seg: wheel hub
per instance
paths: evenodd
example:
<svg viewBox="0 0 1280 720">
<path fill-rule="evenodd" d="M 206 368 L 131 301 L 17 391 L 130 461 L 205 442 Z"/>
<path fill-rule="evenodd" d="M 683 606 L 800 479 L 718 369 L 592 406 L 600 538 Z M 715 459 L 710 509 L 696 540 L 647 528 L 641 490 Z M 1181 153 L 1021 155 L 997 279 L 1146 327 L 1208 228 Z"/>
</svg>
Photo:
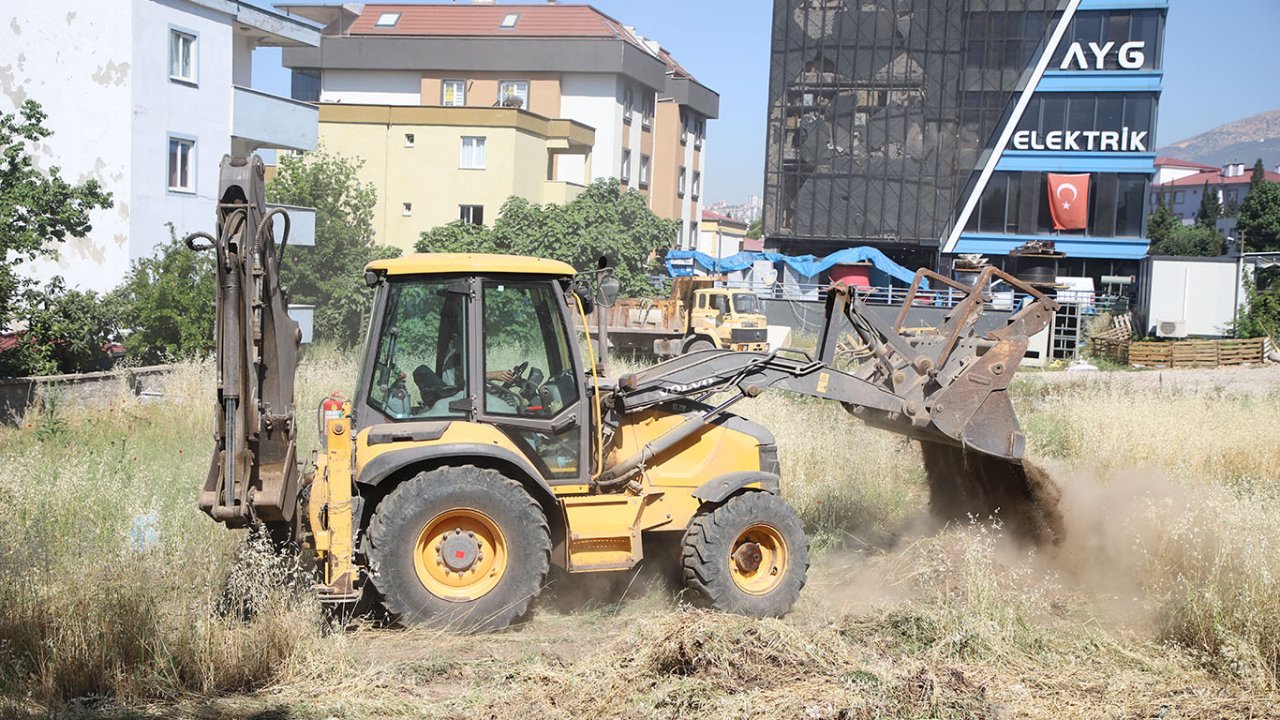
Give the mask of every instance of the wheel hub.
<svg viewBox="0 0 1280 720">
<path fill-rule="evenodd" d="M 740 572 L 747 574 L 755 573 L 760 566 L 763 556 L 759 543 L 753 542 L 746 542 L 739 546 L 737 550 L 733 553 L 733 558 Z"/>
<path fill-rule="evenodd" d="M 480 547 L 473 533 L 465 533 L 460 529 L 455 529 L 453 533 L 449 534 L 440 545 L 439 553 L 446 567 L 455 572 L 463 572 L 474 566 L 480 553 Z"/>
</svg>

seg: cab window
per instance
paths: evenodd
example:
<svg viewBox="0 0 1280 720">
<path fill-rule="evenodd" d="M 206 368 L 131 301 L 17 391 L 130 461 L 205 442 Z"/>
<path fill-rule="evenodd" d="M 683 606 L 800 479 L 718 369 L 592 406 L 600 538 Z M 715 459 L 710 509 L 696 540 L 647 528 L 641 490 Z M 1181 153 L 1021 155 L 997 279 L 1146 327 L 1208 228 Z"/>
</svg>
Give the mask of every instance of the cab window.
<svg viewBox="0 0 1280 720">
<path fill-rule="evenodd" d="M 754 294 L 748 293 L 736 293 L 732 296 L 734 311 L 738 314 L 756 314 L 760 312 L 758 299 Z"/>
<path fill-rule="evenodd" d="M 372 357 L 374 365 L 368 399 L 369 405 L 393 420 L 408 419 L 465 417 L 466 407 L 455 402 L 466 399 L 467 382 L 466 335 L 467 331 L 465 283 L 445 281 L 400 281 L 389 283 L 386 309 L 377 334 L 376 346 Z"/>
<path fill-rule="evenodd" d="M 551 418 L 578 401 L 579 385 L 573 370 L 567 333 L 554 289 L 549 282 L 485 280 L 483 284 L 483 322 L 485 387 L 484 406 L 488 414 L 537 418 Z"/>
<path fill-rule="evenodd" d="M 714 309 L 719 313 L 726 314 L 729 312 L 729 303 L 727 295 L 715 295 L 712 299 Z"/>
</svg>

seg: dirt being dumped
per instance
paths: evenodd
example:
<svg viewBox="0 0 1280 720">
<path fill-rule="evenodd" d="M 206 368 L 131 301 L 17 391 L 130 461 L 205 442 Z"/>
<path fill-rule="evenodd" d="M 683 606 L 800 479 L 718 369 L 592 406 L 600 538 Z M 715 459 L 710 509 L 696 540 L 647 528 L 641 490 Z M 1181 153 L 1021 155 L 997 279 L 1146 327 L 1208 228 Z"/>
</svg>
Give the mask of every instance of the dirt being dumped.
<svg viewBox="0 0 1280 720">
<path fill-rule="evenodd" d="M 1030 462 L 1017 463 L 953 446 L 922 441 L 923 458 L 929 484 L 931 512 L 940 520 L 968 522 L 971 517 L 980 519 L 997 518 L 1014 537 L 1038 547 L 1060 547 L 1065 537 L 1065 525 L 1061 507 L 1061 490 L 1048 472 Z"/>
</svg>

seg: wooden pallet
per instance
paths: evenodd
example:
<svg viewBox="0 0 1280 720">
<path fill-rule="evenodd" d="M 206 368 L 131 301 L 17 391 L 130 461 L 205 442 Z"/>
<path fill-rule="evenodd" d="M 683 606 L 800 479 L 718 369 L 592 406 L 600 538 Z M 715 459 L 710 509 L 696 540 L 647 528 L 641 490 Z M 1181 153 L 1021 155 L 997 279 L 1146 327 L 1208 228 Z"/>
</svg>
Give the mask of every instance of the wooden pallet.
<svg viewBox="0 0 1280 720">
<path fill-rule="evenodd" d="M 1265 351 L 1264 339 L 1242 340 L 1195 340 L 1160 342 L 1135 342 L 1128 347 L 1128 362 L 1132 365 L 1146 367 L 1207 368 L 1262 363 Z"/>
</svg>

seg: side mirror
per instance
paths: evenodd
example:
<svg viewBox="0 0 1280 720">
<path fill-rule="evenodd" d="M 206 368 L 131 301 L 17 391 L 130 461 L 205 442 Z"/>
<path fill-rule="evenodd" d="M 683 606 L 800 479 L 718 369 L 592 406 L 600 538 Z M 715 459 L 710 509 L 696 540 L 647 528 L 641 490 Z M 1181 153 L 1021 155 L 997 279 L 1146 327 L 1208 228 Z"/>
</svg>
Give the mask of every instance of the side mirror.
<svg viewBox="0 0 1280 720">
<path fill-rule="evenodd" d="M 607 308 L 613 306 L 617 299 L 621 289 L 621 281 L 611 272 L 602 274 L 598 281 L 598 296 L 597 301 L 600 306 Z"/>
<path fill-rule="evenodd" d="M 589 285 L 583 281 L 579 280 L 574 282 L 572 289 L 573 293 L 581 304 L 583 313 L 589 315 L 594 311 L 595 305 L 595 301 Z"/>
</svg>

